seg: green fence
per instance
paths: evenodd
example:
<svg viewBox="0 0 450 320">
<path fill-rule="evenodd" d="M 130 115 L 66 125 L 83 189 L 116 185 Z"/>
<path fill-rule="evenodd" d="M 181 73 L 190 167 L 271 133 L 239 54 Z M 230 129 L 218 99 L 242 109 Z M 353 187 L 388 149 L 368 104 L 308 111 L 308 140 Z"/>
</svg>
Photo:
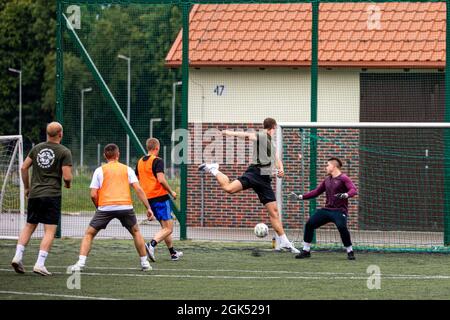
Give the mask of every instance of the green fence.
<svg viewBox="0 0 450 320">
<path fill-rule="evenodd" d="M 248 190 L 234 196 L 221 191 L 213 176 L 198 173 L 197 166 L 204 161 L 218 161 L 224 173 L 234 180 L 245 171 L 250 155 L 251 143 L 221 138 L 220 130 L 260 130 L 263 119 L 270 116 L 285 124 L 292 122 L 325 122 L 348 123 L 348 128 L 328 132 L 318 128 L 286 128 L 282 138 L 287 177 L 277 184 L 285 192 L 292 190 L 303 192 L 314 189 L 324 177 L 324 162 L 328 156 L 337 155 L 343 158 L 348 175 L 358 183 L 359 195 L 350 201 L 351 231 L 355 236 L 355 245 L 365 249 L 396 250 L 446 251 L 450 240 L 450 201 L 448 192 L 450 180 L 449 130 L 445 128 L 424 129 L 359 129 L 351 124 L 372 122 L 411 123 L 449 123 L 450 92 L 445 54 L 448 45 L 447 2 L 442 1 L 176 1 L 66 1 L 58 0 L 57 77 L 57 117 L 64 125 L 64 144 L 71 148 L 74 158 L 74 188 L 64 192 L 62 236 L 79 236 L 93 212 L 88 196 L 90 178 L 94 169 L 103 161 L 101 151 L 105 144 L 112 142 L 119 144 L 122 162 L 134 167 L 145 151 L 146 138 L 153 136 L 161 141 L 161 156 L 165 161 L 167 176 L 179 195 L 174 207 L 177 220 L 176 236 L 183 239 L 267 241 L 254 238 L 252 227 L 259 222 L 269 223 L 267 214 L 255 194 Z M 290 203 L 283 194 L 281 219 L 290 239 L 300 242 L 306 220 L 322 202 L 320 198 L 301 205 Z M 333 227 L 326 226 L 317 232 L 317 245 L 324 247 L 340 246 L 340 239 Z M 145 235 L 153 233 L 159 226 L 148 222 L 140 215 Z M 396 193 L 404 194 L 399 201 L 372 195 Z M 118 226 L 105 236 L 121 237 L 127 234 Z M 415 174 L 416 180 L 401 179 L 402 174 Z M 181 129 L 190 136 L 171 135 Z M 361 243 L 356 239 L 363 234 Z"/>
</svg>

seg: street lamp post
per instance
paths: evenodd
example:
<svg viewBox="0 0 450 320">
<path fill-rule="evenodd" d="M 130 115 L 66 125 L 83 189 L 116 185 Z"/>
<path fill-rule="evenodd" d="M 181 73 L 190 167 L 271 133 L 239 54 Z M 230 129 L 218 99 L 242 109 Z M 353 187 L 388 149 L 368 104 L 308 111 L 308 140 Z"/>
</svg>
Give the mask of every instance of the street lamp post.
<svg viewBox="0 0 450 320">
<path fill-rule="evenodd" d="M 153 118 L 151 119 L 150 120 L 150 138 L 153 138 L 153 123 L 155 122 L 159 122 L 163 119 L 159 118 Z"/>
<path fill-rule="evenodd" d="M 181 86 L 183 82 L 179 81 L 173 83 L 172 94 L 172 135 L 174 134 L 175 130 L 175 114 L 176 94 L 176 86 Z M 174 157 L 173 153 L 174 149 L 174 140 L 175 139 L 171 138 L 171 178 L 175 177 L 174 176 Z"/>
<path fill-rule="evenodd" d="M 130 123 L 130 101 L 131 81 L 131 58 L 120 54 L 119 53 L 118 58 L 123 59 L 127 61 L 128 70 L 127 81 L 127 119 L 129 125 Z M 130 154 L 130 139 L 128 134 L 127 133 L 126 144 L 126 162 L 127 166 L 129 166 Z"/>
<path fill-rule="evenodd" d="M 23 134 L 22 133 L 22 72 L 23 71 L 12 68 L 7 69 L 11 72 L 13 72 L 19 74 L 19 135 Z"/>
<path fill-rule="evenodd" d="M 80 134 L 81 135 L 80 140 L 80 168 L 84 167 L 83 166 L 84 152 L 84 93 L 93 91 L 91 87 L 87 88 L 85 88 L 81 90 L 81 102 L 80 119 L 81 123 Z"/>
</svg>

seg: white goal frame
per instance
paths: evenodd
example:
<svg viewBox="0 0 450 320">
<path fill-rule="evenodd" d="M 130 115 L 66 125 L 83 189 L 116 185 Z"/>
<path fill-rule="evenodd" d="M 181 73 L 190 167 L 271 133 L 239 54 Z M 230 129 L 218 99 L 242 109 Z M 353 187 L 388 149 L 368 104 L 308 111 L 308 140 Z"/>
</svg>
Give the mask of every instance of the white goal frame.
<svg viewBox="0 0 450 320">
<path fill-rule="evenodd" d="M 279 159 L 283 159 L 283 128 L 314 128 L 321 129 L 347 128 L 351 129 L 366 128 L 408 128 L 412 129 L 419 128 L 426 128 L 430 129 L 441 128 L 450 128 L 450 123 L 436 122 L 281 122 L 277 123 L 276 136 L 276 148 Z M 280 218 L 281 220 L 283 206 L 282 202 L 283 198 L 282 189 L 282 178 L 276 178 L 276 195 L 278 211 L 280 212 Z"/>
<path fill-rule="evenodd" d="M 18 165 L 19 171 L 19 185 L 20 217 L 20 222 L 19 227 L 22 228 L 25 223 L 25 203 L 24 186 L 22 178 L 21 168 L 23 163 L 23 139 L 21 135 L 7 135 L 5 136 L 0 136 L 0 140 L 18 140 L 18 143 L 16 143 L 11 159 L 9 163 L 5 178 L 1 185 L 0 198 L 0 214 L 1 214 L 5 190 L 11 171 L 16 156 L 18 156 L 19 161 Z M 7 236 L 0 234 L 0 239 L 18 239 L 19 235 L 19 231 L 16 236 Z"/>
</svg>

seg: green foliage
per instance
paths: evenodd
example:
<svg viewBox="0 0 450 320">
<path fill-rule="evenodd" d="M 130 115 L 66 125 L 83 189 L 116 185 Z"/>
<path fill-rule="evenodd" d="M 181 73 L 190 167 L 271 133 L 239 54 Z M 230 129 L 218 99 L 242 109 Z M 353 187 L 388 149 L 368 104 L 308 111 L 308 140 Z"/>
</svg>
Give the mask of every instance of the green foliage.
<svg viewBox="0 0 450 320">
<path fill-rule="evenodd" d="M 55 43 L 55 15 L 56 6 L 55 1 L 49 0 L 34 1 L 30 0 L 18 0 L 14 1 L 0 1 L 0 75 L 0 135 L 18 133 L 19 113 L 18 107 L 19 95 L 19 76 L 8 71 L 10 67 L 22 70 L 23 88 L 22 131 L 25 143 L 40 142 L 40 135 L 43 131 L 45 122 L 54 118 L 54 101 L 51 107 L 45 107 L 42 102 L 47 90 L 49 90 L 48 84 L 44 80 L 47 74 L 54 70 L 48 62 L 54 57 Z"/>
<path fill-rule="evenodd" d="M 133 108 L 131 123 L 142 143 L 148 137 L 149 119 L 160 117 L 164 121 L 158 125 L 157 138 L 170 140 L 171 100 L 171 84 L 180 79 L 179 71 L 169 69 L 164 66 L 164 59 L 181 27 L 181 11 L 178 6 L 166 5 L 122 5 L 81 5 L 82 27 L 77 33 L 122 109 L 126 113 L 127 82 L 125 61 L 116 58 L 119 53 L 132 57 L 132 80 L 131 104 Z M 55 119 L 56 84 L 56 3 L 52 0 L 43 0 L 37 1 L 27 0 L 5 1 L 1 0 L 0 5 L 0 75 L 0 130 L 0 134 L 16 134 L 18 129 L 18 99 L 19 85 L 18 76 L 7 71 L 10 66 L 23 71 L 23 132 L 25 143 L 38 142 L 45 138 L 44 131 L 45 123 Z M 80 89 L 90 86 L 95 90 L 86 96 L 86 113 L 90 119 L 86 123 L 85 131 L 90 134 L 86 142 L 86 149 L 96 150 L 96 143 L 123 142 L 125 134 L 82 60 L 75 46 L 64 31 L 64 115 L 66 143 L 75 148 L 79 145 L 79 121 Z M 105 129 L 111 131 L 111 135 L 106 138 L 104 133 Z M 135 152 L 135 159 L 141 155 Z"/>
</svg>

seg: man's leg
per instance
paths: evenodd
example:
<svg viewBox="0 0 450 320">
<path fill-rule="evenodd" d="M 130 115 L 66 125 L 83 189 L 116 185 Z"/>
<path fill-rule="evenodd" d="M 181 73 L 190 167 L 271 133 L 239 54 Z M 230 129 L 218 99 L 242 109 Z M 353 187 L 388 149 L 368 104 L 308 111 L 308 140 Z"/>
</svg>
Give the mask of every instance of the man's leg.
<svg viewBox="0 0 450 320">
<path fill-rule="evenodd" d="M 270 222 L 277 235 L 278 239 L 280 243 L 280 249 L 282 248 L 287 249 L 292 252 L 294 253 L 298 253 L 299 252 L 292 244 L 288 239 L 284 231 L 284 229 L 281 222 L 279 213 L 276 201 L 272 201 L 267 203 L 266 202 L 265 206 L 269 214 L 269 216 Z"/>
<path fill-rule="evenodd" d="M 153 238 L 157 243 L 162 242 L 160 241 L 165 240 L 170 237 L 173 231 L 173 221 L 171 218 L 170 220 L 160 221 L 161 227 L 161 228 L 156 234 Z"/>
<path fill-rule="evenodd" d="M 272 226 L 278 236 L 281 236 L 285 234 L 280 218 L 278 209 L 276 201 L 275 201 L 265 204 L 265 206 L 269 214 L 269 219 Z"/>
<path fill-rule="evenodd" d="M 303 250 L 309 252 L 310 250 L 311 243 L 313 239 L 314 234 L 314 230 L 329 222 L 333 221 L 332 220 L 328 215 L 328 214 L 323 211 L 319 209 L 313 214 L 307 222 L 305 226 L 304 237 L 304 243 Z"/>
<path fill-rule="evenodd" d="M 230 182 L 229 178 L 224 174 L 220 172 L 216 175 L 216 178 L 220 185 L 223 190 L 228 193 L 231 194 L 237 193 L 243 190 L 243 186 L 239 180 L 235 180 L 232 182 Z"/>
<path fill-rule="evenodd" d="M 334 215 L 334 222 L 340 234 L 341 238 L 342 241 L 345 247 L 347 252 L 349 255 L 348 256 L 350 260 L 354 260 L 354 257 L 352 245 L 351 238 L 347 225 L 347 215 L 341 212 L 335 212 Z"/>
<path fill-rule="evenodd" d="M 86 257 L 89 255 L 91 248 L 93 240 L 99 231 L 97 230 L 91 226 L 88 226 L 88 227 L 82 240 L 82 242 L 80 248 L 80 256 L 82 256 Z"/>
<path fill-rule="evenodd" d="M 29 242 L 31 237 L 35 230 L 38 224 L 26 223 L 20 234 L 19 238 L 17 243 L 15 256 L 13 257 L 12 264 L 11 264 L 16 272 L 19 273 L 23 274 L 25 272 L 22 261 L 23 259 L 23 255 L 25 248 Z"/>
<path fill-rule="evenodd" d="M 170 234 L 168 231 L 166 236 L 157 242 L 164 240 L 167 247 L 171 256 L 172 261 L 174 261 L 178 260 L 183 256 L 183 252 L 179 251 L 176 251 L 173 246 L 173 239 L 172 235 L 173 229 L 173 220 L 172 219 L 168 220 L 162 220 L 160 221 L 162 228 L 160 232 L 164 230 L 164 229 L 169 230 L 170 230 Z M 158 234 L 154 237 L 155 241 L 158 237 Z"/>
<path fill-rule="evenodd" d="M 80 271 L 85 267 L 87 256 L 88 256 L 91 249 L 92 243 L 99 230 L 96 229 L 89 225 L 85 232 L 85 234 L 82 240 L 80 247 L 79 259 L 75 265 L 71 266 L 72 271 Z"/>
<path fill-rule="evenodd" d="M 139 255 L 140 259 L 141 266 L 143 271 L 148 271 L 152 269 L 147 259 L 147 257 L 145 245 L 145 241 L 139 228 L 139 225 L 136 223 L 134 226 L 128 229 L 134 240 L 135 247 Z"/>
<path fill-rule="evenodd" d="M 39 254 L 37 260 L 33 269 L 34 272 L 45 276 L 52 274 L 46 270 L 45 266 L 45 262 L 52 245 L 55 234 L 57 229 L 57 225 L 51 224 L 44 224 L 44 236 L 41 241 Z"/>
<path fill-rule="evenodd" d="M 243 190 L 243 188 L 242 183 L 238 180 L 232 181 L 231 183 L 229 178 L 224 174 L 218 170 L 219 166 L 216 162 L 212 164 L 203 164 L 199 166 L 199 171 L 208 172 L 215 176 L 222 189 L 226 192 L 231 194 L 239 192 Z"/>
</svg>

